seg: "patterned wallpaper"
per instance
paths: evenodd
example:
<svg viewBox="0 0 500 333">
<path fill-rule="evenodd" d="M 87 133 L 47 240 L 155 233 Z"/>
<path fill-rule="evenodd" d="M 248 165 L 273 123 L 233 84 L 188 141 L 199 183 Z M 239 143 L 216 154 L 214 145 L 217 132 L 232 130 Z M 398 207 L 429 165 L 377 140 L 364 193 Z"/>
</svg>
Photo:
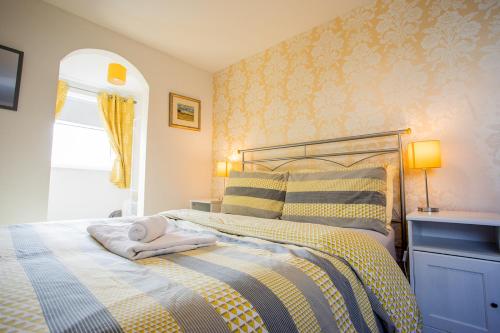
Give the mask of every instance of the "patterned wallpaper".
<svg viewBox="0 0 500 333">
<path fill-rule="evenodd" d="M 429 173 L 431 202 L 442 208 L 500 211 L 500 90 L 500 0 L 378 0 L 371 5 L 359 8 L 214 74 L 214 126 L 213 149 L 214 162 L 223 160 L 241 148 L 368 133 L 410 127 L 413 133 L 404 140 L 440 139 L 442 143 L 443 167 Z M 413 209 L 424 200 L 423 173 L 410 169 L 407 175 L 408 208 Z M 213 195 L 218 196 L 222 189 L 222 179 L 213 177 Z"/>
</svg>

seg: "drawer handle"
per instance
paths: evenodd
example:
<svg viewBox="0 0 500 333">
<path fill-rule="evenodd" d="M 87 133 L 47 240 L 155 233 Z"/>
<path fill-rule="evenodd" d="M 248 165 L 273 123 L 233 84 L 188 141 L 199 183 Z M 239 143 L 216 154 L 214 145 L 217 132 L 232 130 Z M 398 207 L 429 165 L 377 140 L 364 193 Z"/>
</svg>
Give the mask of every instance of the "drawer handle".
<svg viewBox="0 0 500 333">
<path fill-rule="evenodd" d="M 493 302 L 492 304 L 491 302 L 490 306 L 493 308 L 497 308 L 498 306 L 498 304 Z"/>
</svg>

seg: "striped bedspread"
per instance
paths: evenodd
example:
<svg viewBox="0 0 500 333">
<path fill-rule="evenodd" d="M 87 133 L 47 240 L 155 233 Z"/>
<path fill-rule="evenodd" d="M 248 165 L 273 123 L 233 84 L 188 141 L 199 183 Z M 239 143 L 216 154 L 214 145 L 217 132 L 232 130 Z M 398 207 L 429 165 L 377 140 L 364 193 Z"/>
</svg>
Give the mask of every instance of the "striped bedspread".
<svg viewBox="0 0 500 333">
<path fill-rule="evenodd" d="M 207 213 L 188 210 L 164 212 L 175 220 L 178 226 L 189 231 L 215 234 L 218 239 L 217 245 L 185 252 L 131 261 L 108 252 L 86 233 L 85 228 L 91 223 L 130 224 L 128 219 L 73 221 L 15 225 L 0 228 L 0 332 L 376 332 L 389 331 L 410 332 L 419 331 L 419 315 L 415 300 L 405 278 L 387 251 L 368 236 L 348 230 L 326 226 L 232 215 Z"/>
</svg>

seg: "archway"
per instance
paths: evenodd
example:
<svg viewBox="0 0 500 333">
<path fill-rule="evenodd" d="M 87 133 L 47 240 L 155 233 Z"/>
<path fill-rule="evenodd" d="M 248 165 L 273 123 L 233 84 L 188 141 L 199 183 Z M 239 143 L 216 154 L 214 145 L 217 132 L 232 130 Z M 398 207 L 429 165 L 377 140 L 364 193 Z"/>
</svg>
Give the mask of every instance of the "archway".
<svg viewBox="0 0 500 333">
<path fill-rule="evenodd" d="M 120 55 L 109 51 L 97 49 L 79 49 L 68 54 L 60 61 L 59 79 L 65 81 L 69 87 L 65 104 L 54 126 L 51 177 L 49 191 L 48 220 L 108 217 L 113 211 L 121 210 L 124 215 L 144 215 L 144 194 L 149 85 L 139 70 L 131 63 Z M 106 149 L 103 136 L 103 126 L 97 107 L 97 96 L 99 92 L 115 93 L 125 97 L 131 97 L 136 101 L 133 134 L 131 184 L 129 189 L 118 189 L 108 181 L 110 165 L 106 157 Z M 125 85 L 119 86 L 107 82 L 107 68 L 109 63 L 118 63 L 127 68 L 127 79 Z"/>
</svg>

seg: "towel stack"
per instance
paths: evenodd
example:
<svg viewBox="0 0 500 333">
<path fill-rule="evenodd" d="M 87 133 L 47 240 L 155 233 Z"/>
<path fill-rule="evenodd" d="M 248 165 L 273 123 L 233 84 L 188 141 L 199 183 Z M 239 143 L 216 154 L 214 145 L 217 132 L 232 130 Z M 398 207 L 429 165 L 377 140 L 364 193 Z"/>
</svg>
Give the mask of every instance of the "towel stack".
<svg viewBox="0 0 500 333">
<path fill-rule="evenodd" d="M 212 235 L 193 233 L 176 228 L 172 221 L 160 215 L 138 218 L 130 225 L 110 225 L 108 224 L 92 225 L 87 228 L 88 233 L 104 246 L 108 250 L 123 257 L 134 260 L 171 253 L 186 251 L 215 244 L 217 238 Z"/>
</svg>

